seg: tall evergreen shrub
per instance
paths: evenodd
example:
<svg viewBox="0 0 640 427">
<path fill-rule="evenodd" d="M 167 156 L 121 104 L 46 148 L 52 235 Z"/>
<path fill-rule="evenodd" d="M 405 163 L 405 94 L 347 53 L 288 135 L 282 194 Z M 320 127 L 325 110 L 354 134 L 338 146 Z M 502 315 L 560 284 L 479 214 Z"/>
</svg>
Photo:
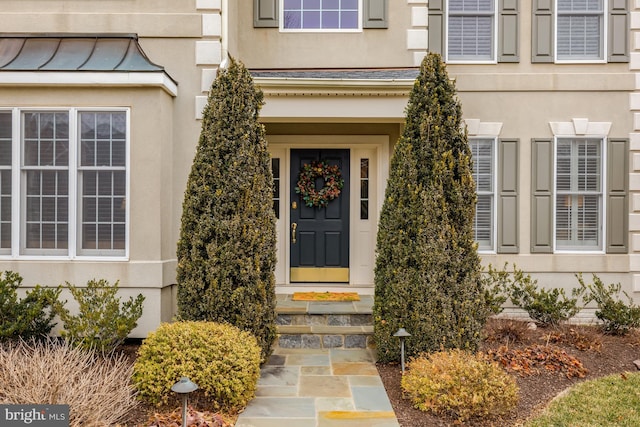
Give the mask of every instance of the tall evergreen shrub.
<svg viewBox="0 0 640 427">
<path fill-rule="evenodd" d="M 275 217 L 272 204 L 273 182 L 270 159 L 263 127 L 258 121 L 259 110 L 263 104 L 263 93 L 255 88 L 250 74 L 242 63 L 232 59 L 228 68 L 220 70 L 212 86 L 203 115 L 202 129 L 184 197 L 181 231 L 177 252 L 178 310 L 182 320 L 201 320 L 228 323 L 254 334 L 262 350 L 262 358 L 269 356 L 276 333 L 275 322 Z"/>
<path fill-rule="evenodd" d="M 476 195 L 472 171 L 471 154 L 465 130 L 461 125 L 461 106 L 456 96 L 456 90 L 439 55 L 430 52 L 423 61 L 406 108 L 405 128 L 397 144 L 391 161 L 389 178 L 379 224 L 375 273 L 374 332 L 379 361 L 399 360 L 399 340 L 391 335 L 403 326 L 412 336 L 405 341 L 408 356 L 451 348 L 476 350 L 480 339 L 480 332 L 488 315 L 481 282 L 481 268 L 473 233 Z"/>
</svg>

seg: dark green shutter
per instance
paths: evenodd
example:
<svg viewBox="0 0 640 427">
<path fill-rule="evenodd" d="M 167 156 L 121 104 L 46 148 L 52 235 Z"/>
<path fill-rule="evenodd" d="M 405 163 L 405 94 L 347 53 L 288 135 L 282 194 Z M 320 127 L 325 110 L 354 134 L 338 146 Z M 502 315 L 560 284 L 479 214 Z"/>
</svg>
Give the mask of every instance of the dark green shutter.
<svg viewBox="0 0 640 427">
<path fill-rule="evenodd" d="M 630 33 L 629 28 L 629 21 L 627 5 L 627 0 L 609 0 L 609 26 L 608 30 L 609 34 L 608 47 L 608 62 L 629 62 L 629 37 Z"/>
<path fill-rule="evenodd" d="M 444 56 L 444 46 L 445 40 L 444 31 L 445 27 L 444 22 L 444 0 L 430 0 L 428 7 L 428 48 L 429 52 L 437 53 Z"/>
<path fill-rule="evenodd" d="M 388 9 L 387 0 L 364 0 L 363 21 L 363 28 L 388 28 Z"/>
<path fill-rule="evenodd" d="M 519 0 L 500 0 L 500 7 L 498 27 L 498 31 L 499 35 L 498 40 L 498 62 L 519 62 Z"/>
<path fill-rule="evenodd" d="M 269 28 L 279 28 L 279 12 L 278 8 L 279 0 L 254 0 L 254 27 Z"/>
<path fill-rule="evenodd" d="M 551 253 L 553 250 L 553 198 L 554 194 L 553 181 L 553 139 L 532 139 L 532 190 L 531 223 L 532 227 L 531 238 L 531 253 Z"/>
<path fill-rule="evenodd" d="M 497 221 L 498 225 L 497 236 L 497 253 L 519 253 L 518 238 L 519 211 L 518 208 L 518 186 L 519 139 L 500 139 L 498 147 L 498 212 Z"/>
<path fill-rule="evenodd" d="M 628 218 L 629 214 L 628 201 L 628 139 L 608 139 L 607 150 L 607 216 L 606 253 L 628 253 Z"/>
<path fill-rule="evenodd" d="M 533 0 L 532 27 L 532 57 L 531 61 L 534 63 L 545 63 L 554 62 L 554 48 L 555 44 L 554 31 L 554 0 Z"/>
</svg>

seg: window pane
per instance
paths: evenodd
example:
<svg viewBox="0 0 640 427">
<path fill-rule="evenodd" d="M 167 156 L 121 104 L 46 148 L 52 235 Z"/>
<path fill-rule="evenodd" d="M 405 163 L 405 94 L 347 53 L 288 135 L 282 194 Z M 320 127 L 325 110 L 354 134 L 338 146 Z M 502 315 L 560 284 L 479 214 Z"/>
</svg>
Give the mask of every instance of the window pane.
<svg viewBox="0 0 640 427">
<path fill-rule="evenodd" d="M 479 16 L 480 17 L 466 16 L 451 16 L 449 19 L 449 34 L 448 38 L 449 58 L 456 59 L 492 59 L 493 55 L 492 51 L 493 41 L 493 17 Z"/>
<path fill-rule="evenodd" d="M 12 158 L 12 116 L 11 112 L 5 111 L 0 111 L 0 166 L 10 166 Z"/>
<path fill-rule="evenodd" d="M 597 139 L 575 138 L 573 139 L 558 139 L 556 146 L 556 244 L 557 249 L 601 249 L 602 205 L 602 141 Z"/>
<path fill-rule="evenodd" d="M 495 139 L 486 139 L 474 138 L 469 140 L 472 157 L 473 174 L 476 185 L 477 199 L 476 210 L 474 220 L 474 237 L 481 250 L 493 250 L 493 233 L 494 213 L 493 209 L 494 197 L 494 151 Z"/>
<path fill-rule="evenodd" d="M 283 15 L 284 17 L 283 28 L 288 29 L 355 29 L 359 28 L 358 15 L 359 4 L 358 0 L 285 0 L 283 3 Z"/>
</svg>

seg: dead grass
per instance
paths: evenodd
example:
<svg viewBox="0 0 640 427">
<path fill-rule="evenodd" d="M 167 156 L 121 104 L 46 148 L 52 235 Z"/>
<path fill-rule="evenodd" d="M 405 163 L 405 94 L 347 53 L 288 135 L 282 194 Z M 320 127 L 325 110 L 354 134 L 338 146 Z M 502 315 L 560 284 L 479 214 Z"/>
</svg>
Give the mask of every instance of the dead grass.
<svg viewBox="0 0 640 427">
<path fill-rule="evenodd" d="M 135 390 L 130 383 L 133 366 L 125 355 L 100 356 L 94 352 L 84 350 L 74 347 L 65 341 L 51 340 L 38 342 L 20 342 L 0 347 L 0 404 L 70 404 L 70 426 L 105 426 L 112 425 L 122 418 L 138 404 L 135 397 Z"/>
</svg>

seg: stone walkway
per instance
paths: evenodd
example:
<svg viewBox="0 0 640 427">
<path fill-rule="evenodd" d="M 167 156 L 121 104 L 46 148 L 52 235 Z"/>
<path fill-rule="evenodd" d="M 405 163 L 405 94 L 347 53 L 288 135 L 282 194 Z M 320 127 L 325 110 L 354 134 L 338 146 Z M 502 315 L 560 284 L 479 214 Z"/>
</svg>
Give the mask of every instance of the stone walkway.
<svg viewBox="0 0 640 427">
<path fill-rule="evenodd" d="M 263 365 L 256 395 L 237 420 L 236 427 L 400 427 L 374 363 L 374 355 L 371 349 L 289 349 L 277 347 L 267 363 Z"/>
</svg>

